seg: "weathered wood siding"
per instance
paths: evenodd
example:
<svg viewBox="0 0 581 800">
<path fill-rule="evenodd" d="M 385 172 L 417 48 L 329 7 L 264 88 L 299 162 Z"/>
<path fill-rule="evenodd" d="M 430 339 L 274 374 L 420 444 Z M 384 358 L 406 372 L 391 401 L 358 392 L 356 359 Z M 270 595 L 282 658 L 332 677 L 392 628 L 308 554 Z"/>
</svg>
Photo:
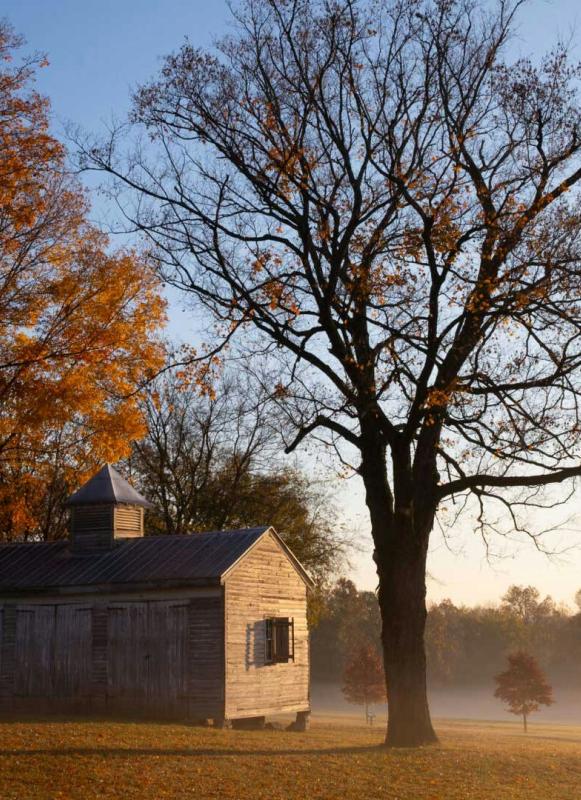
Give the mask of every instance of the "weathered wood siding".
<svg viewBox="0 0 581 800">
<path fill-rule="evenodd" d="M 306 585 L 273 534 L 267 534 L 239 562 L 225 580 L 226 658 L 226 717 L 232 719 L 263 715 L 275 712 L 309 710 L 309 648 L 306 612 Z M 294 618 L 295 660 L 287 663 L 267 664 L 265 649 L 266 618 L 276 616 Z"/>
<path fill-rule="evenodd" d="M 196 717 L 222 717 L 224 713 L 223 606 L 221 590 L 211 594 L 148 600 L 116 599 L 77 602 L 34 602 L 6 604 L 0 614 L 0 694 L 4 708 L 33 710 L 39 701 L 38 710 L 72 711 L 76 710 L 179 718 Z"/>
</svg>

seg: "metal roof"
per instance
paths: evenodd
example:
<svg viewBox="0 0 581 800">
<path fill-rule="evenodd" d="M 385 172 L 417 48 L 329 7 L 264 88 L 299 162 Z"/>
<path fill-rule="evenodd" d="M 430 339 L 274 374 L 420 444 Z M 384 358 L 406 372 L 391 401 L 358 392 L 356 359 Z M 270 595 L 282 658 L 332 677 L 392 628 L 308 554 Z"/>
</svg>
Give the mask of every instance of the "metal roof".
<svg viewBox="0 0 581 800">
<path fill-rule="evenodd" d="M 0 545 L 0 593 L 42 590 L 60 590 L 75 587 L 115 586 L 122 589 L 144 584 L 168 585 L 199 585 L 218 584 L 222 575 L 252 547 L 269 528 L 265 526 L 248 529 L 175 535 L 150 536 L 119 541 L 109 550 L 100 553 L 80 554 L 72 552 L 68 541 L 28 543 L 13 543 Z"/>
<path fill-rule="evenodd" d="M 67 499 L 67 506 L 106 504 L 127 504 L 140 506 L 151 509 L 153 505 L 131 486 L 110 464 L 106 464 L 86 483 Z"/>
</svg>

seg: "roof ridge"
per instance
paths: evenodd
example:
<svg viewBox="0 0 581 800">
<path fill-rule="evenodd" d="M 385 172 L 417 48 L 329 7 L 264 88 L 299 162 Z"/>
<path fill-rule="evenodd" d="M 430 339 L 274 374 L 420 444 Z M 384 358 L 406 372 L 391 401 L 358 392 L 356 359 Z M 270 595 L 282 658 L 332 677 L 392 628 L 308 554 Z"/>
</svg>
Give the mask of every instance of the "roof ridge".
<svg viewBox="0 0 581 800">
<path fill-rule="evenodd" d="M 184 533 L 165 534 L 161 533 L 157 534 L 150 534 L 140 537 L 123 539 L 123 543 L 157 539 L 184 538 L 209 534 L 231 534 L 256 532 L 268 530 L 271 526 L 266 525 L 262 526 L 254 526 L 246 528 L 226 529 L 219 529 L 200 531 L 191 531 Z M 0 547 L 9 547 L 61 545 L 61 546 L 68 545 L 71 541 L 65 537 L 53 540 L 25 541 L 0 541 Z"/>
<path fill-rule="evenodd" d="M 119 502 L 119 498 L 117 495 L 117 487 L 115 483 L 115 477 L 118 475 L 121 479 L 123 476 L 114 468 L 108 460 L 105 466 L 106 471 L 107 469 L 107 474 L 111 483 L 111 490 L 116 502 Z"/>
<path fill-rule="evenodd" d="M 69 538 L 62 538 L 60 539 L 51 540 L 27 541 L 0 541 L 0 547 L 14 547 L 46 545 L 65 545 L 69 543 Z"/>
<path fill-rule="evenodd" d="M 245 528 L 223 529 L 215 529 L 200 531 L 190 531 L 182 533 L 175 533 L 171 534 L 167 533 L 151 534 L 147 534 L 142 537 L 137 537 L 131 541 L 158 539 L 179 538 L 186 538 L 190 536 L 199 536 L 209 534 L 234 534 L 238 533 L 263 532 L 273 526 L 267 525 L 262 526 L 253 526 Z"/>
</svg>

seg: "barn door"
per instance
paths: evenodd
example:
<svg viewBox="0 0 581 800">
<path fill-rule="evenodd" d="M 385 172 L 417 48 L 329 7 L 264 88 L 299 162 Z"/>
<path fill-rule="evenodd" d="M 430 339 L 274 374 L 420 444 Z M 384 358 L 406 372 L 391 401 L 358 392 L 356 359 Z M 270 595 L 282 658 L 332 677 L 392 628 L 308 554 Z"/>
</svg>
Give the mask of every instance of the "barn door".
<svg viewBox="0 0 581 800">
<path fill-rule="evenodd" d="M 188 669 L 187 654 L 187 606 L 184 602 L 166 601 L 152 601 L 137 603 L 119 603 L 109 607 L 108 678 L 108 695 L 113 696 L 140 699 L 148 706 L 153 706 L 161 711 L 186 694 Z"/>
<path fill-rule="evenodd" d="M 78 697 L 90 694 L 91 690 L 92 632 L 92 610 L 90 606 L 70 605 L 56 606 L 55 631 L 53 658 L 53 693 L 59 697 Z"/>
<path fill-rule="evenodd" d="M 174 703 L 187 694 L 188 661 L 187 657 L 188 629 L 188 606 L 182 602 L 163 601 L 149 603 L 149 627 L 151 642 L 148 664 L 148 696 L 153 704 L 163 706 Z"/>
<path fill-rule="evenodd" d="M 111 604 L 108 609 L 108 695 L 117 697 L 144 698 L 147 693 L 149 647 L 147 623 L 147 603 L 132 603 Z"/>
<path fill-rule="evenodd" d="M 17 606 L 16 611 L 15 679 L 15 695 L 26 697 L 30 696 L 47 697 L 52 695 L 54 668 L 54 645 L 55 613 L 56 605 L 39 605 L 37 606 Z"/>
<path fill-rule="evenodd" d="M 18 696 L 54 697 L 76 697 L 89 692 L 91 656 L 91 612 L 89 606 L 73 605 L 48 605 L 17 606 L 16 611 L 15 689 Z"/>
</svg>

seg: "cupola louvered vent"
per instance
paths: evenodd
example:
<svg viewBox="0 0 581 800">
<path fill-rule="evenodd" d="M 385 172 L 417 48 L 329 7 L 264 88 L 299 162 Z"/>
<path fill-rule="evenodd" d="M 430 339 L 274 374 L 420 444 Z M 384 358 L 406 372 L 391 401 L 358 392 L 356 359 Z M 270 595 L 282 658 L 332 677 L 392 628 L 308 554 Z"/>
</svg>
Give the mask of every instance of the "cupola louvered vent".
<svg viewBox="0 0 581 800">
<path fill-rule="evenodd" d="M 113 529 L 113 506 L 99 505 L 97 506 L 81 506 L 71 508 L 70 527 L 71 538 L 74 550 L 92 550 L 106 549 L 112 547 Z"/>
<path fill-rule="evenodd" d="M 114 534 L 116 538 L 127 537 L 137 537 L 143 535 L 143 509 L 135 506 L 116 506 L 114 509 L 114 517 L 115 529 Z"/>
<path fill-rule="evenodd" d="M 151 507 L 150 503 L 144 498 L 120 475 L 110 465 L 106 465 L 82 487 L 70 497 L 67 503 L 71 510 L 70 519 L 70 533 L 73 552 L 92 552 L 112 547 L 117 539 L 141 537 L 144 533 L 144 508 Z"/>
</svg>

